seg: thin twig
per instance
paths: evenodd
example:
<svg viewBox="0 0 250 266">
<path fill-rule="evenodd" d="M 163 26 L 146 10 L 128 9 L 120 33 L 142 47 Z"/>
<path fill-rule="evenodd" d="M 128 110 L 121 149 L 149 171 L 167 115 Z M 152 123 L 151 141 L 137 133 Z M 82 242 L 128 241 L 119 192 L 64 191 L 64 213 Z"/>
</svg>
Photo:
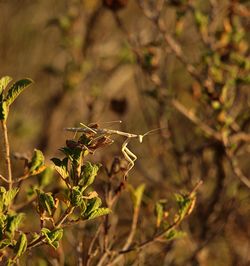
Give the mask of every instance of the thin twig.
<svg viewBox="0 0 250 266">
<path fill-rule="evenodd" d="M 157 234 L 151 238 L 145 241 L 138 245 L 132 247 L 125 250 L 121 250 L 117 252 L 120 254 L 123 254 L 131 252 L 137 250 L 139 250 L 148 246 L 158 241 L 169 231 L 176 228 L 180 223 L 183 220 L 179 217 L 174 223 L 170 225 L 164 230 Z"/>
<path fill-rule="evenodd" d="M 11 167 L 10 152 L 10 148 L 8 138 L 8 133 L 7 128 L 6 121 L 2 120 L 1 122 L 2 128 L 4 139 L 4 146 L 5 160 L 7 169 L 8 179 L 9 189 L 13 188 L 12 187 L 12 174 Z"/>
<path fill-rule="evenodd" d="M 237 161 L 236 156 L 231 155 L 230 152 L 226 152 L 227 156 L 227 158 L 228 158 L 231 165 L 232 169 L 234 173 L 241 182 L 245 184 L 249 189 L 250 187 L 250 181 L 244 174 L 239 166 L 238 159 Z"/>
<path fill-rule="evenodd" d="M 9 180 L 4 177 L 5 176 L 0 175 L 0 180 L 1 178 L 4 182 L 9 183 Z"/>
<path fill-rule="evenodd" d="M 135 207 L 134 210 L 132 222 L 131 227 L 130 233 L 122 249 L 123 250 L 125 251 L 126 250 L 129 248 L 134 238 L 136 231 L 139 215 L 139 213 L 140 207 Z M 111 265 L 114 264 L 118 263 L 123 257 L 123 254 L 119 254 L 111 263 Z"/>
<path fill-rule="evenodd" d="M 240 132 L 238 133 L 237 133 L 231 136 L 230 139 L 232 143 L 238 142 L 241 141 L 246 142 L 250 142 L 250 134 L 244 132 Z"/>
<path fill-rule="evenodd" d="M 209 136 L 221 142 L 222 140 L 221 135 L 212 128 L 207 125 L 207 124 L 203 122 L 190 110 L 189 110 L 177 100 L 172 100 L 171 102 L 174 108 L 177 110 L 191 121 L 195 124 L 203 131 Z"/>
<path fill-rule="evenodd" d="M 102 225 L 101 223 L 98 227 L 94 236 L 92 239 L 88 249 L 87 259 L 86 266 L 90 266 L 91 260 L 93 256 L 94 256 L 92 250 L 93 252 L 93 248 L 96 241 L 101 231 Z"/>
<path fill-rule="evenodd" d="M 68 207 L 64 213 L 57 222 L 56 221 L 55 228 L 56 228 L 60 227 L 70 214 L 73 212 L 74 208 L 75 207 L 69 207 L 69 209 Z"/>
<path fill-rule="evenodd" d="M 97 265 L 98 266 L 104 265 L 103 264 L 108 256 L 109 256 L 109 252 L 105 252 L 99 261 Z"/>
</svg>

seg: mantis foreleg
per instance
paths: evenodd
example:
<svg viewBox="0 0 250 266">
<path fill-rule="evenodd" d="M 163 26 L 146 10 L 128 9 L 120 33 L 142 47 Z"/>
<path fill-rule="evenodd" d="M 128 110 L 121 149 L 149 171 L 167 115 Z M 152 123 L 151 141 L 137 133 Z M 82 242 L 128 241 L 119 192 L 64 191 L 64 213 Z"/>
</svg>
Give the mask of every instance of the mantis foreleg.
<svg viewBox="0 0 250 266">
<path fill-rule="evenodd" d="M 122 152 L 125 158 L 129 163 L 129 167 L 125 175 L 127 175 L 130 170 L 132 169 L 137 158 L 135 154 L 130 151 L 127 146 L 130 140 L 130 138 L 127 138 L 124 142 L 122 146 Z"/>
</svg>

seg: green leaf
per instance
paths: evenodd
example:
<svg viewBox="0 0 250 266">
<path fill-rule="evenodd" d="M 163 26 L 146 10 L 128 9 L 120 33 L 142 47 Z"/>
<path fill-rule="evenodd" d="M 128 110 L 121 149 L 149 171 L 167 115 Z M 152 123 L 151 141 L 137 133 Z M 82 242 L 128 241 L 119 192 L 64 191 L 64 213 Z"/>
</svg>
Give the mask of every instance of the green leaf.
<svg viewBox="0 0 250 266">
<path fill-rule="evenodd" d="M 61 162 L 61 160 L 57 158 L 52 158 L 51 160 L 54 164 L 55 166 L 54 167 L 55 169 L 60 175 L 63 179 L 67 179 L 69 175 L 67 168 L 68 166 L 68 158 L 64 158 Z"/>
<path fill-rule="evenodd" d="M 4 194 L 5 196 L 6 191 L 5 187 L 1 186 L 0 187 L 0 196 L 1 198 Z"/>
<path fill-rule="evenodd" d="M 5 199 L 6 189 L 5 188 L 1 186 L 0 189 L 0 213 L 3 212 L 4 208 Z"/>
<path fill-rule="evenodd" d="M 141 203 L 142 198 L 145 188 L 145 184 L 142 184 L 135 189 L 130 185 L 129 187 L 130 193 L 133 203 L 134 208 L 139 208 Z"/>
<path fill-rule="evenodd" d="M 5 76 L 1 78 L 0 81 L 0 93 L 1 95 L 6 88 L 12 79 L 12 78 L 8 76 Z"/>
<path fill-rule="evenodd" d="M 18 228 L 20 224 L 24 217 L 24 214 L 22 213 L 18 213 L 20 214 L 12 215 L 8 215 L 7 218 L 6 230 L 5 231 L 7 236 L 11 238 L 13 237 L 15 232 Z"/>
<path fill-rule="evenodd" d="M 82 150 L 79 148 L 72 148 L 64 147 L 58 150 L 62 151 L 67 157 L 68 157 L 71 162 L 76 163 L 78 162 L 79 164 L 82 154 Z"/>
<path fill-rule="evenodd" d="M 102 202 L 100 198 L 98 197 L 91 199 L 87 202 L 87 207 L 85 215 L 89 216 L 92 212 L 99 208 L 102 204 Z"/>
<path fill-rule="evenodd" d="M 196 197 L 195 199 L 195 194 L 191 195 L 187 195 L 175 194 L 176 199 L 179 209 L 179 215 L 181 219 L 182 219 L 186 216 L 190 214 L 193 209 L 195 203 Z"/>
<path fill-rule="evenodd" d="M 55 208 L 55 202 L 53 196 L 52 197 L 51 193 L 45 193 L 37 189 L 36 191 L 38 196 L 38 207 L 40 212 L 43 213 L 45 210 L 50 216 L 52 215 Z"/>
<path fill-rule="evenodd" d="M 35 149 L 34 150 L 33 156 L 29 165 L 29 171 L 31 175 L 38 173 L 40 168 L 44 166 L 44 157 L 42 151 Z"/>
<path fill-rule="evenodd" d="M 168 240 L 172 240 L 178 238 L 180 238 L 186 235 L 186 233 L 182 231 L 174 230 L 176 229 L 172 229 L 168 231 L 165 235 L 166 239 Z"/>
<path fill-rule="evenodd" d="M 70 192 L 70 201 L 73 206 L 79 206 L 83 203 L 83 199 L 81 190 L 80 190 L 79 186 L 75 186 L 75 188 L 74 186 Z"/>
<path fill-rule="evenodd" d="M 62 151 L 67 157 L 71 162 L 72 166 L 72 176 L 75 177 L 79 178 L 79 177 L 81 173 L 81 168 L 83 156 L 83 151 L 82 149 L 77 147 L 76 148 L 72 148 L 64 147 L 63 148 L 59 150 Z"/>
<path fill-rule="evenodd" d="M 30 84 L 34 82 L 30 79 L 21 79 L 13 84 L 10 88 L 8 92 L 6 97 L 7 105 L 8 106 L 10 106 L 22 91 L 30 85 Z"/>
<path fill-rule="evenodd" d="M 87 205 L 85 201 L 83 200 L 80 206 L 81 214 L 81 216 L 85 216 L 84 215 L 87 209 Z"/>
<path fill-rule="evenodd" d="M 5 206 L 9 206 L 10 204 L 17 194 L 19 190 L 18 188 L 14 188 L 10 190 L 9 190 L 5 193 L 4 200 L 4 202 Z"/>
<path fill-rule="evenodd" d="M 46 228 L 42 228 L 41 233 L 46 237 L 47 243 L 51 246 L 56 249 L 59 247 L 59 241 L 63 236 L 63 229 L 61 228 L 56 229 L 52 231 L 50 231 L 50 230 Z"/>
<path fill-rule="evenodd" d="M 161 202 L 156 202 L 155 208 L 156 218 L 156 227 L 158 228 L 161 224 L 164 214 L 164 209 L 163 204 L 159 203 Z"/>
<path fill-rule="evenodd" d="M 39 187 L 43 187 L 42 188 L 47 186 L 47 185 L 51 184 L 51 183 L 53 179 L 53 175 L 54 171 L 53 168 L 49 167 L 46 168 L 46 169 L 37 176 L 38 177 Z"/>
<path fill-rule="evenodd" d="M 7 216 L 3 214 L 0 214 L 0 240 L 2 240 L 4 235 L 5 226 L 6 224 L 6 220 Z"/>
<path fill-rule="evenodd" d="M 109 208 L 99 208 L 97 209 L 96 209 L 87 216 L 87 219 L 90 220 L 101 216 L 106 215 L 112 212 L 111 211 Z"/>
<path fill-rule="evenodd" d="M 79 185 L 82 185 L 84 190 L 91 185 L 94 181 L 100 167 L 100 165 L 94 164 L 93 165 L 89 162 L 85 162 L 87 163 L 83 166 L 82 172 L 81 170 L 81 175 L 79 183 Z"/>
<path fill-rule="evenodd" d="M 16 253 L 16 258 L 20 257 L 25 252 L 27 248 L 27 239 L 26 234 L 22 233 L 19 238 L 14 248 L 14 252 Z"/>
</svg>

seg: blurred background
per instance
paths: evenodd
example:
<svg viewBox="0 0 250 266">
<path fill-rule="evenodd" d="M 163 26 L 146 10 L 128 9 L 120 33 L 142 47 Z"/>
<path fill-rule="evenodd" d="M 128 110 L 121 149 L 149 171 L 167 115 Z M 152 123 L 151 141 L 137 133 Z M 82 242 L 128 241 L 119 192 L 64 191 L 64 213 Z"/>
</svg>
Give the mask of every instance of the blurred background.
<svg viewBox="0 0 250 266">
<path fill-rule="evenodd" d="M 237 266 L 250 265 L 250 209 L 249 186 L 250 166 L 249 162 L 250 98 L 250 55 L 249 51 L 250 31 L 250 2 L 237 0 L 168 0 L 164 1 L 100 0 L 0 0 L 0 72 L 1 76 L 8 75 L 16 80 L 27 76 L 36 82 L 23 93 L 13 105 L 8 124 L 12 152 L 29 153 L 35 148 L 41 149 L 48 160 L 59 154 L 58 149 L 75 134 L 64 131 L 65 127 L 79 126 L 80 121 L 85 124 L 98 123 L 100 127 L 116 129 L 131 133 L 142 134 L 152 129 L 161 128 L 145 138 L 142 144 L 132 139 L 129 146 L 138 159 L 129 175 L 129 182 L 134 185 L 146 183 L 146 201 L 153 203 L 156 199 L 167 198 L 177 191 L 189 192 L 200 179 L 204 182 L 198 193 L 197 204 L 193 213 L 182 226 L 187 235 L 168 244 L 156 244 L 154 248 L 141 253 L 139 264 L 133 256 L 127 259 L 126 265 L 157 265 L 185 265 L 210 265 Z M 88 159 L 100 162 L 109 168 L 115 155 L 122 158 L 121 147 L 124 137 L 114 136 L 115 142 Z M 150 208 L 145 206 L 141 213 L 139 229 L 144 231 L 144 235 L 139 237 L 144 241 L 153 229 L 149 210 L 153 210 L 153 204 Z M 129 228 L 129 200 L 121 198 L 122 214 L 117 211 L 122 229 Z M 68 260 L 74 261 L 74 245 L 78 239 L 68 239 L 72 246 L 65 254 L 65 265 L 73 265 Z M 13 160 L 16 176 L 20 173 L 20 163 Z M 105 122 L 122 120 L 121 124 L 109 124 Z M 43 265 L 53 265 L 44 258 Z M 105 181 L 105 170 L 101 178 Z"/>
</svg>

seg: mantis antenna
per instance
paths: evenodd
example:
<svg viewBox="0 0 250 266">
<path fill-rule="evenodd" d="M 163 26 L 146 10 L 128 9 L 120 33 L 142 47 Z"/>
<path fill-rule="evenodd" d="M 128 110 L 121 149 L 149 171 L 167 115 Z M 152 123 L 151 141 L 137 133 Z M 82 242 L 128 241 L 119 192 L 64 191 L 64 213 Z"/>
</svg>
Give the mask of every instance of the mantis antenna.
<svg viewBox="0 0 250 266">
<path fill-rule="evenodd" d="M 142 135 L 144 136 L 149 135 L 156 131 L 163 130 L 161 129 L 165 129 L 168 127 L 161 127 L 163 128 L 159 128 L 153 129 L 149 131 Z"/>
<path fill-rule="evenodd" d="M 122 123 L 122 120 L 116 120 L 112 121 L 104 122 L 99 122 L 102 123 L 108 124 L 113 123 Z"/>
<path fill-rule="evenodd" d="M 156 131 L 163 129 L 165 128 L 155 128 L 157 129 L 153 129 L 149 131 L 142 135 L 138 135 L 139 142 L 142 143 L 144 137 L 151 134 Z"/>
</svg>

